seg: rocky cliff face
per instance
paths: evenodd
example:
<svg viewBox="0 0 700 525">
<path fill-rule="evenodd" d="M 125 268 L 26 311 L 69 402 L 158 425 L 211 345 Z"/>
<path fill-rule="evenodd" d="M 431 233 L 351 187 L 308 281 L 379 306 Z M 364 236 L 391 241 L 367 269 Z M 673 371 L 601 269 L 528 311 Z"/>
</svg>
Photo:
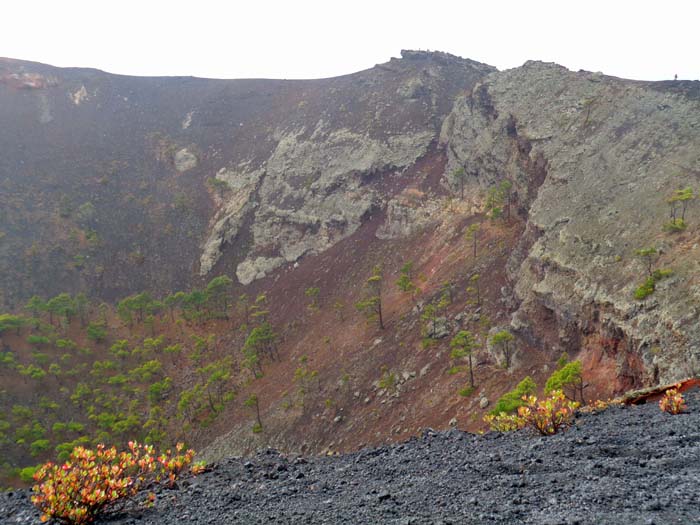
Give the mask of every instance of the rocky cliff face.
<svg viewBox="0 0 700 525">
<path fill-rule="evenodd" d="M 449 100 L 461 89 L 467 89 L 492 68 L 444 54 L 405 52 L 403 59 L 390 62 L 369 75 L 361 75 L 352 87 L 351 99 L 337 107 L 326 105 L 305 110 L 305 120 L 278 123 L 267 139 L 275 144 L 269 155 L 258 162 L 247 160 L 220 170 L 216 178 L 227 183 L 233 190 L 223 199 L 200 258 L 200 275 L 208 275 L 229 246 L 246 233 L 251 238 L 242 260 L 235 269 L 238 280 L 245 285 L 268 274 L 282 265 L 295 262 L 305 255 L 320 253 L 353 233 L 372 213 L 384 208 L 384 199 L 391 196 L 391 184 L 401 184 L 401 174 L 426 152 L 437 136 Z M 244 231 L 247 216 L 250 224 L 249 233 Z M 307 101 L 300 101 L 302 109 Z"/>
<path fill-rule="evenodd" d="M 678 187 L 697 187 L 700 171 L 700 106 L 694 84 L 645 84 L 584 72 L 574 73 L 554 64 L 527 62 L 523 67 L 490 75 L 468 95 L 460 98 L 444 124 L 441 139 L 449 154 L 448 175 L 454 167 L 464 166 L 469 174 L 469 194 L 477 200 L 489 186 L 507 177 L 514 183 L 521 212 L 527 215 L 527 234 L 510 260 L 509 271 L 518 305 L 510 324 L 525 338 L 540 339 L 555 350 L 578 350 L 598 338 L 624 350 L 619 353 L 619 375 L 639 382 L 641 369 L 650 374 L 648 379 L 670 381 L 696 372 L 700 355 L 700 252 L 697 225 L 679 236 L 662 231 L 669 214 L 666 198 Z M 673 269 L 673 277 L 658 283 L 657 292 L 644 301 L 634 300 L 633 290 L 647 277 L 644 263 L 634 257 L 635 250 L 654 246 L 662 253 L 656 267 Z M 553 338 L 545 336 L 550 327 L 537 326 L 546 312 L 559 327 Z"/>
</svg>

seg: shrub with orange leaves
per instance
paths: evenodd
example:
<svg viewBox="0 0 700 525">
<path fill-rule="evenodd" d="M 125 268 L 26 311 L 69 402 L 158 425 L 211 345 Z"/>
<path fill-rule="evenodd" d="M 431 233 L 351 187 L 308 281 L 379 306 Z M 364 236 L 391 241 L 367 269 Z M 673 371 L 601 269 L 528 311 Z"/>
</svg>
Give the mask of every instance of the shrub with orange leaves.
<svg viewBox="0 0 700 525">
<path fill-rule="evenodd" d="M 489 426 L 490 430 L 498 432 L 509 432 L 518 430 L 524 427 L 525 425 L 524 421 L 516 414 L 510 414 L 503 412 L 496 414 L 487 414 L 483 419 Z"/>
<path fill-rule="evenodd" d="M 488 415 L 483 419 L 489 424 L 491 429 L 501 432 L 517 430 L 530 425 L 542 435 L 553 435 L 570 424 L 575 411 L 580 403 L 569 401 L 561 390 L 552 392 L 547 398 L 540 400 L 535 396 L 523 396 L 525 405 L 518 408 L 517 414 L 510 414 Z"/>
<path fill-rule="evenodd" d="M 662 410 L 670 414 L 676 415 L 686 410 L 687 409 L 683 395 L 679 392 L 680 384 L 677 384 L 675 388 L 671 388 L 665 392 L 663 398 L 659 401 L 659 405 Z"/>
<path fill-rule="evenodd" d="M 598 399 L 589 405 L 593 411 L 603 411 L 605 410 L 612 404 L 610 400 L 607 401 Z"/>
<path fill-rule="evenodd" d="M 525 424 L 534 427 L 541 435 L 551 435 L 556 433 L 570 424 L 575 411 L 579 407 L 579 402 L 574 402 L 568 399 L 561 390 L 553 391 L 547 398 L 540 401 L 534 396 L 529 396 L 526 400 L 526 405 L 518 409 L 518 415 L 525 420 Z"/>
<path fill-rule="evenodd" d="M 585 405 L 579 408 L 579 413 L 590 413 L 594 414 L 602 412 L 613 406 L 618 406 L 623 404 L 622 400 L 616 399 L 610 399 L 605 400 L 598 399 L 596 400 L 590 401 Z"/>
<path fill-rule="evenodd" d="M 157 485 L 172 486 L 178 477 L 192 462 L 195 453 L 191 449 L 183 452 L 183 444 L 177 444 L 175 455 L 169 449 L 158 456 L 152 446 L 130 442 L 128 451 L 118 452 L 115 447 L 107 448 L 103 445 L 98 445 L 95 450 L 77 447 L 73 450 L 68 461 L 61 465 L 49 462 L 40 467 L 34 475 L 36 483 L 33 488 L 32 502 L 42 513 L 42 523 L 51 519 L 67 525 L 92 523 L 98 516 L 120 509 L 130 498 Z M 196 464 L 190 471 L 203 471 L 202 464 Z M 151 493 L 148 498 L 152 504 L 155 496 Z"/>
</svg>

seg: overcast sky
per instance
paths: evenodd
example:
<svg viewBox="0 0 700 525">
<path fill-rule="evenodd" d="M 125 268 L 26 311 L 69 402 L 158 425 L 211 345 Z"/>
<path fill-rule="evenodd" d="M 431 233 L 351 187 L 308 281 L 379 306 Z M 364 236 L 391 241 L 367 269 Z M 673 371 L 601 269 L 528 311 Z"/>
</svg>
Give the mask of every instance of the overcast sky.
<svg viewBox="0 0 700 525">
<path fill-rule="evenodd" d="M 93 67 L 115 73 L 138 75 L 189 75 L 220 78 L 313 78 L 333 76 L 365 69 L 399 54 L 401 48 L 441 50 L 506 69 L 532 59 L 557 62 L 573 70 L 584 69 L 634 79 L 700 78 L 700 3 L 696 0 L 588 0 L 576 2 L 564 0 L 395 1 L 229 0 L 166 1 L 154 0 L 1 0 L 0 56 L 38 61 L 59 66 Z"/>
</svg>

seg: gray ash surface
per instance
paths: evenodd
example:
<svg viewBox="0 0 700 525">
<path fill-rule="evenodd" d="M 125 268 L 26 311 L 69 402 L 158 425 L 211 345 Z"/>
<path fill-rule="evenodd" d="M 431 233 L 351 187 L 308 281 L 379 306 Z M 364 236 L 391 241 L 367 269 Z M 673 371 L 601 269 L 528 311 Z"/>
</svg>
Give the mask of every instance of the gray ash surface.
<svg viewBox="0 0 700 525">
<path fill-rule="evenodd" d="M 173 524 L 178 523 L 221 524 L 294 523 L 360 524 L 379 523 L 402 524 L 519 524 L 649 524 L 700 523 L 700 393 L 686 394 L 690 411 L 673 417 L 660 411 L 656 403 L 630 407 L 614 407 L 597 414 L 581 415 L 566 433 L 544 438 L 525 432 L 477 436 L 454 430 L 447 432 L 426 431 L 422 437 L 403 443 L 336 457 L 306 458 L 284 457 L 273 451 L 262 452 L 253 458 L 238 458 L 221 461 L 211 472 L 180 482 L 178 489 L 160 491 L 156 505 L 150 509 L 131 510 L 102 521 L 115 525 Z M 26 490 L 0 494 L 0 522 L 5 523 L 38 523 L 38 513 L 31 507 Z"/>
</svg>

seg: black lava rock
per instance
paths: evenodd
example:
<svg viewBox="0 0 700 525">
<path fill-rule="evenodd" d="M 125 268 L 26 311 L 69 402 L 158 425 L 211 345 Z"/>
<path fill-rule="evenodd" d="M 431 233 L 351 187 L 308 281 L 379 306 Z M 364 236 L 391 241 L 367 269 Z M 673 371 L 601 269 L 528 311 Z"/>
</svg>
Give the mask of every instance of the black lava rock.
<svg viewBox="0 0 700 525">
<path fill-rule="evenodd" d="M 181 490 L 161 491 L 153 508 L 128 510 L 103 521 L 112 525 L 225 524 L 275 523 L 280 524 L 316 523 L 331 524 L 381 523 L 418 525 L 442 523 L 477 524 L 641 524 L 700 523 L 700 393 L 687 394 L 689 412 L 675 417 L 661 412 L 656 404 L 615 408 L 593 415 L 582 415 L 568 432 L 545 438 L 524 431 L 512 434 L 475 436 L 452 430 L 445 433 L 427 430 L 422 437 L 396 446 L 387 446 L 332 458 L 318 457 L 288 459 L 271 449 L 248 459 L 234 458 L 220 462 L 214 469 L 181 486 Z M 28 491 L 0 492 L 0 523 L 39 524 L 39 515 L 28 500 Z"/>
</svg>

